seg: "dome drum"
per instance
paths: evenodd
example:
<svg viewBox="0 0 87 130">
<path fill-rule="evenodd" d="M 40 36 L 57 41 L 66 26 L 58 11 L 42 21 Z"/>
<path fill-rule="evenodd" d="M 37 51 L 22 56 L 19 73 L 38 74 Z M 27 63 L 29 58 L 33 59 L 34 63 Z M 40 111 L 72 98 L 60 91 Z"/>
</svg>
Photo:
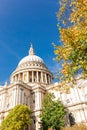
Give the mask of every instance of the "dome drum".
<svg viewBox="0 0 87 130">
<path fill-rule="evenodd" d="M 51 72 L 46 71 L 34 70 L 30 70 L 28 71 L 22 71 L 24 72 L 20 71 L 19 73 L 14 73 L 11 77 L 11 83 L 12 83 L 16 81 L 23 81 L 25 83 L 38 83 L 36 82 L 46 84 L 51 84 L 53 79 L 53 75 L 51 74 L 49 73 Z"/>
</svg>

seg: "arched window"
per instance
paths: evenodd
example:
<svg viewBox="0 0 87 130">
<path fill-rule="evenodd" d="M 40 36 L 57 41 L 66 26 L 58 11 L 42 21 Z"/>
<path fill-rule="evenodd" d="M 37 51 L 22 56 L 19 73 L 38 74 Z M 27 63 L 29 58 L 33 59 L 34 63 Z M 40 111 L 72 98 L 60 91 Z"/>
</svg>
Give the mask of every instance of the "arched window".
<svg viewBox="0 0 87 130">
<path fill-rule="evenodd" d="M 75 119 L 72 113 L 71 114 L 70 112 L 69 117 L 70 126 L 73 126 L 75 123 Z"/>
</svg>

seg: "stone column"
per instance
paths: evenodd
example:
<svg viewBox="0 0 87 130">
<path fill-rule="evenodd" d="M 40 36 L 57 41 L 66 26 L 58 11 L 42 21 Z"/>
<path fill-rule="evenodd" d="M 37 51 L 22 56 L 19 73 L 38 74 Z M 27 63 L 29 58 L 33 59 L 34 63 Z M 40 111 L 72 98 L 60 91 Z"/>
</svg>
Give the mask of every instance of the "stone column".
<svg viewBox="0 0 87 130">
<path fill-rule="evenodd" d="M 37 83 L 38 81 L 38 70 L 37 72 Z"/>
<path fill-rule="evenodd" d="M 16 99 L 17 87 L 13 89 L 13 106 L 16 106 Z"/>
<path fill-rule="evenodd" d="M 41 80 L 43 84 L 43 72 L 41 72 Z"/>
<path fill-rule="evenodd" d="M 49 85 L 50 83 L 50 75 L 49 77 Z"/>
<path fill-rule="evenodd" d="M 39 92 L 39 109 L 41 109 L 42 101 L 41 96 L 41 92 Z"/>
<path fill-rule="evenodd" d="M 15 81 L 15 77 L 13 75 L 12 80 L 13 83 Z"/>
<path fill-rule="evenodd" d="M 20 79 L 20 72 L 18 75 L 18 82 Z"/>
<path fill-rule="evenodd" d="M 29 72 L 27 72 L 27 82 L 29 82 Z"/>
<path fill-rule="evenodd" d="M 32 82 L 34 82 L 34 71 L 32 71 Z"/>
<path fill-rule="evenodd" d="M 19 91 L 19 104 L 22 104 L 23 102 L 23 89 L 20 88 Z"/>
<path fill-rule="evenodd" d="M 47 76 L 45 72 L 45 81 L 47 84 Z"/>
<path fill-rule="evenodd" d="M 15 80 L 15 75 L 14 77 L 14 82 Z"/>
<path fill-rule="evenodd" d="M 24 92 L 24 104 L 26 104 L 26 94 Z"/>
<path fill-rule="evenodd" d="M 24 82 L 24 74 L 23 72 L 22 79 Z"/>
<path fill-rule="evenodd" d="M 52 82 L 52 76 L 51 78 L 51 84 Z"/>
<path fill-rule="evenodd" d="M 22 82 L 23 80 L 23 74 L 22 72 L 21 76 Z"/>
<path fill-rule="evenodd" d="M 28 71 L 28 82 L 30 82 L 30 73 Z"/>
<path fill-rule="evenodd" d="M 14 76 L 14 81 L 16 81 L 16 76 Z"/>
<path fill-rule="evenodd" d="M 19 87 L 17 85 L 16 90 L 15 98 L 16 104 L 16 105 L 19 104 Z"/>
<path fill-rule="evenodd" d="M 17 81 L 17 74 L 15 77 L 15 81 Z"/>
<path fill-rule="evenodd" d="M 28 102 L 27 104 L 30 108 L 30 93 L 29 91 L 28 98 Z"/>
</svg>

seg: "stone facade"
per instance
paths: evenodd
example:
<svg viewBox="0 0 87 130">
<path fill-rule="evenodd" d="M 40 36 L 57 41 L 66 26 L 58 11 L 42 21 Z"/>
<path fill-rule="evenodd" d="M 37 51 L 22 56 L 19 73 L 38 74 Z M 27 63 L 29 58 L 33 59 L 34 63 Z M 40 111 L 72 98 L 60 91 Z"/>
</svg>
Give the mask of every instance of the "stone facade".
<svg viewBox="0 0 87 130">
<path fill-rule="evenodd" d="M 11 75 L 10 79 L 10 83 L 8 86 L 7 82 L 4 86 L 0 86 L 0 123 L 1 123 L 11 109 L 18 104 L 24 104 L 28 106 L 32 111 L 32 124 L 29 128 L 28 126 L 28 130 L 38 130 L 40 127 L 40 123 L 39 125 L 40 120 L 40 116 L 42 108 L 42 103 L 44 96 L 45 95 L 47 91 L 55 94 L 55 100 L 59 98 L 61 98 L 60 99 L 64 105 L 67 112 L 66 119 L 66 123 L 69 124 L 69 114 L 72 113 L 75 119 L 75 121 L 76 123 L 85 122 L 87 121 L 87 81 L 83 79 L 78 79 L 76 84 L 75 87 L 70 89 L 70 93 L 69 94 L 63 93 L 65 92 L 61 93 L 60 92 L 53 89 L 54 86 L 58 88 L 59 84 L 60 83 L 53 83 L 53 74 L 49 71 L 44 62 L 42 59 L 34 54 L 34 50 L 32 46 L 32 44 L 29 51 L 29 55 L 23 58 L 19 63 L 16 69 Z"/>
<path fill-rule="evenodd" d="M 66 124 L 69 124 L 70 126 L 70 121 L 69 116 L 71 113 L 74 119 L 75 119 L 75 123 L 87 123 L 87 80 L 86 80 L 83 78 L 78 78 L 76 84 L 75 83 L 72 89 L 71 87 L 69 93 L 67 93 L 63 91 L 64 92 L 60 92 L 57 90 L 54 90 L 57 88 L 58 90 L 58 87 L 60 87 L 59 83 L 54 83 L 56 84 L 50 85 L 47 89 L 47 91 L 51 92 L 55 94 L 55 100 L 57 100 L 59 98 L 64 105 L 65 107 L 66 113 L 67 111 L 66 118 Z M 54 88 L 55 85 L 55 89 L 51 89 Z"/>
</svg>

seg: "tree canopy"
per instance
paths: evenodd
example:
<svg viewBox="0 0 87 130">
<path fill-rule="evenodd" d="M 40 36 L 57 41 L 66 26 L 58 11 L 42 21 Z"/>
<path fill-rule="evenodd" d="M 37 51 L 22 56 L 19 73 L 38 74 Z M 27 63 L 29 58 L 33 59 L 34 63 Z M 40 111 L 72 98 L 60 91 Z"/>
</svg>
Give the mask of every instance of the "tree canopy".
<svg viewBox="0 0 87 130">
<path fill-rule="evenodd" d="M 53 94 L 49 93 L 47 93 L 45 97 L 43 102 L 42 113 L 41 118 L 42 130 L 48 130 L 48 128 L 52 128 L 56 130 L 60 130 L 60 127 L 64 126 L 64 121 L 65 123 L 64 118 L 65 113 L 64 108 L 61 102 L 59 101 L 61 100 L 53 101 L 55 97 L 54 96 Z"/>
<path fill-rule="evenodd" d="M 59 62 L 63 61 L 62 62 L 62 68 L 60 72 L 60 80 L 65 80 L 70 81 L 72 79 L 73 81 L 73 78 L 75 75 L 82 74 L 86 79 L 87 75 L 87 0 L 59 0 L 60 6 L 59 10 L 57 14 L 58 20 L 58 26 L 60 33 L 60 38 L 62 42 L 62 44 L 60 45 L 54 45 L 55 49 L 54 52 L 56 55 L 56 60 Z"/>
<path fill-rule="evenodd" d="M 0 130 L 24 130 L 25 127 L 26 129 L 27 125 L 30 125 L 31 123 L 30 115 L 31 113 L 30 108 L 29 110 L 28 106 L 24 105 L 20 104 L 22 105 L 18 105 L 13 108 L 9 113 L 5 119 L 3 121 L 0 127 Z"/>
</svg>

